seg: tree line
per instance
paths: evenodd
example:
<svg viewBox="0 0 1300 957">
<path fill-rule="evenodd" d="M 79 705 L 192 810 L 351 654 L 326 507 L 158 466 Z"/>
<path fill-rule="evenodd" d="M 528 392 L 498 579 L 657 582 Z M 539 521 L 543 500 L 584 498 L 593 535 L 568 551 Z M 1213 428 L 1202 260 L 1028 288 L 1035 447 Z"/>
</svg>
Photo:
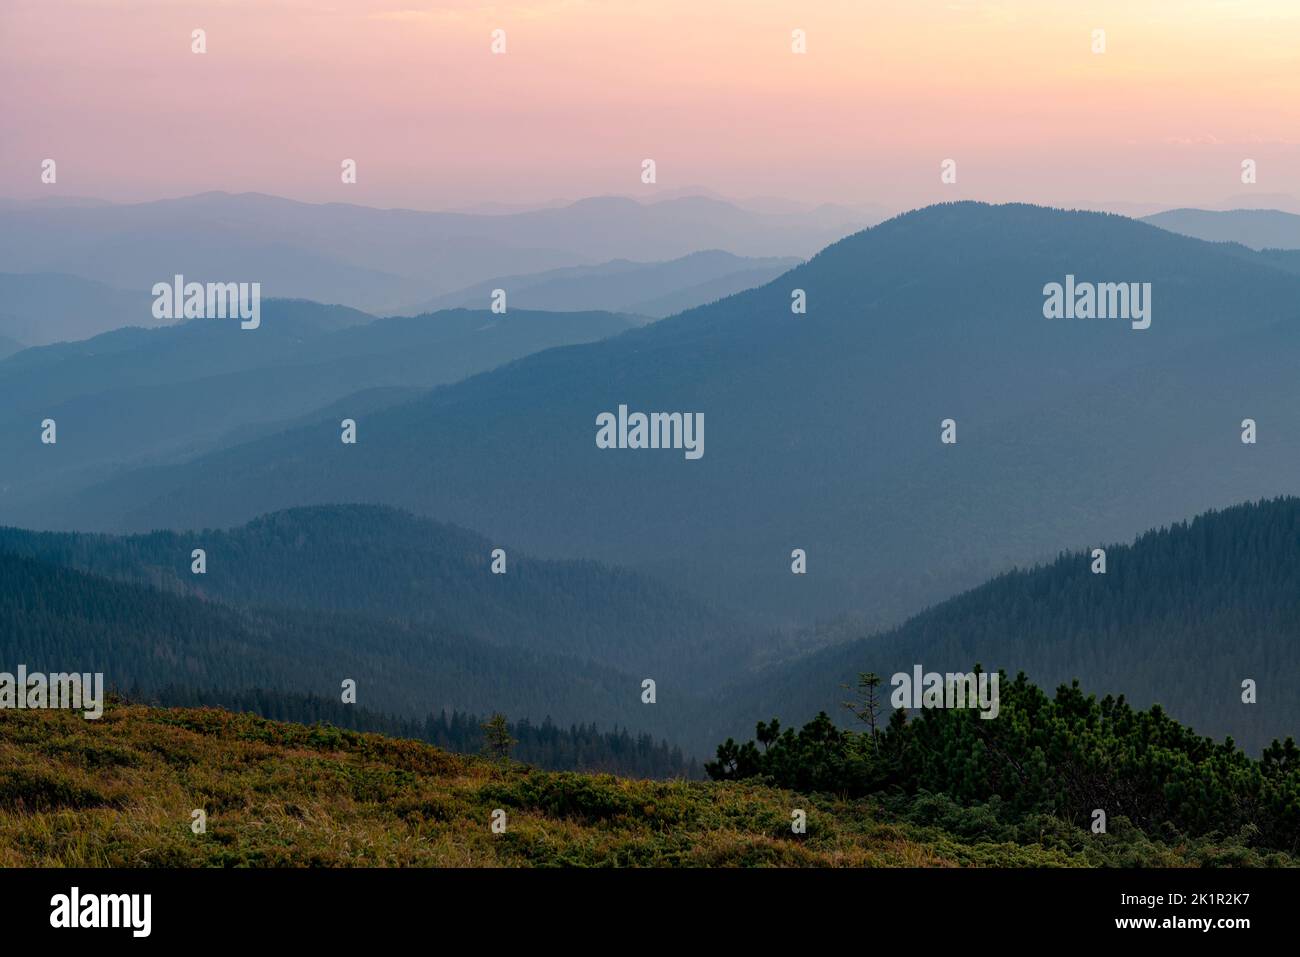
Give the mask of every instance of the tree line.
<svg viewBox="0 0 1300 957">
<path fill-rule="evenodd" d="M 757 779 L 805 793 L 828 792 L 850 795 L 944 795 L 967 807 L 992 802 L 1014 821 L 1045 813 L 1081 828 L 1095 828 L 1100 810 L 1111 824 L 1122 818 L 1156 840 L 1177 841 L 1181 835 L 1235 837 L 1259 846 L 1295 853 L 1300 847 L 1300 751 L 1293 738 L 1272 742 L 1255 760 L 1228 738 L 1218 743 L 1171 719 L 1159 705 L 1138 711 L 1121 697 L 1085 695 L 1078 682 L 1060 686 L 1050 698 L 1021 672 L 1012 682 L 1000 673 L 1000 715 L 985 721 L 974 708 L 922 709 L 917 718 L 898 708 L 884 720 L 877 675 L 861 675 L 856 700 L 847 703 L 866 728 L 861 731 L 839 728 L 824 711 L 797 731 L 775 720 L 757 723 L 755 739 L 741 744 L 728 737 L 704 768 L 714 780 Z"/>
<path fill-rule="evenodd" d="M 170 685 L 150 693 L 135 687 L 126 693 L 127 700 L 167 707 L 217 707 L 234 711 L 251 712 L 267 719 L 305 724 L 327 724 L 346 729 L 424 741 L 452 752 L 481 755 L 490 749 L 484 718 L 468 712 L 443 710 L 419 720 L 386 714 L 312 694 L 293 694 L 264 689 L 224 691 L 188 686 Z M 694 758 L 686 758 L 680 748 L 644 733 L 636 735 L 619 726 L 603 732 L 595 722 L 560 725 L 547 716 L 539 724 L 526 718 L 506 722 L 503 731 L 511 739 L 510 758 L 548 770 L 568 770 L 611 773 L 635 778 L 704 778 L 702 767 Z"/>
</svg>

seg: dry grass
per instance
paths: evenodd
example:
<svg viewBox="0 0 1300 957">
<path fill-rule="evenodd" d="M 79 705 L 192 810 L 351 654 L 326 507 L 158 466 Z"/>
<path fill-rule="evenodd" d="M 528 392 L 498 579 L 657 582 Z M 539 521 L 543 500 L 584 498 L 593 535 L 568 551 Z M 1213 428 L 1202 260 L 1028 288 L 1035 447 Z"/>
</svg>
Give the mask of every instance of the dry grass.
<svg viewBox="0 0 1300 957">
<path fill-rule="evenodd" d="M 305 727 L 211 709 L 162 709 L 113 703 L 98 722 L 65 712 L 0 712 L 0 866 L 457 866 L 833 866 L 837 867 L 1064 866 L 1102 863 L 1090 849 L 995 841 L 962 841 L 943 831 L 888 817 L 878 802 L 802 796 L 752 783 L 657 782 L 499 766 L 418 743 L 321 727 Z M 492 834 L 489 815 L 498 807 L 507 812 L 507 832 Z M 207 811 L 207 833 L 195 835 L 189 826 L 194 808 Z M 807 811 L 807 834 L 791 833 L 791 811 Z M 1184 853 L 1165 849 L 1160 863 L 1193 863 Z"/>
</svg>

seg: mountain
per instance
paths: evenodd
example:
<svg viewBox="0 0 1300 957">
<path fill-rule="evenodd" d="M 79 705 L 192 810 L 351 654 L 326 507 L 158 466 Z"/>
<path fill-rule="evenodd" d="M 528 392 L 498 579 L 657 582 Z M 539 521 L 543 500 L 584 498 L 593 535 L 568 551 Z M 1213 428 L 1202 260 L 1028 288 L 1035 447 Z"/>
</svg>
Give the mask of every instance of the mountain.
<svg viewBox="0 0 1300 957">
<path fill-rule="evenodd" d="M 1235 242 L 1253 249 L 1300 249 L 1300 215 L 1272 209 L 1238 209 L 1219 211 L 1195 209 L 1175 209 L 1145 217 L 1144 221 L 1173 232 L 1213 242 Z"/>
<path fill-rule="evenodd" d="M 116 580 L 155 587 L 169 594 L 190 595 L 251 611 L 273 607 L 414 623 L 504 648 L 590 662 L 631 675 L 654 678 L 666 688 L 702 692 L 714 686 L 717 675 L 745 671 L 756 637 L 742 624 L 656 580 L 588 561 L 540 561 L 464 529 L 376 506 L 342 506 L 297 509 L 266 516 L 231 531 L 161 532 L 124 538 L 0 529 L 0 551 Z M 197 547 L 206 551 L 207 572 L 200 576 L 191 572 L 191 551 Z M 491 574 L 492 551 L 499 546 L 506 552 L 506 574 Z"/>
<path fill-rule="evenodd" d="M 799 264 L 798 258 L 743 258 L 717 249 L 695 253 L 664 263 L 637 263 L 619 260 L 592 266 L 571 267 L 530 275 L 495 278 L 433 299 L 417 308 L 419 312 L 458 307 L 483 308 L 489 304 L 495 288 L 506 291 L 511 308 L 559 311 L 601 310 L 645 315 L 659 318 L 764 284 Z"/>
<path fill-rule="evenodd" d="M 1279 267 L 1295 273 L 1300 273 L 1300 248 L 1295 249 L 1268 249 L 1262 250 L 1257 254 L 1263 259 Z"/>
<path fill-rule="evenodd" d="M 27 350 L 0 364 L 0 450 L 6 464 L 0 486 L 0 512 L 12 523 L 63 527 L 59 510 L 43 514 L 32 504 L 54 492 L 68 495 L 118 469 L 179 460 L 263 434 L 270 425 L 326 420 L 338 440 L 340 420 L 365 415 L 404 389 L 423 388 L 454 381 L 548 347 L 597 339 L 632 327 L 642 320 L 605 313 L 560 314 L 510 310 L 504 315 L 464 311 L 379 320 L 352 309 L 300 301 L 267 300 L 259 329 L 245 331 L 235 322 L 193 320 L 159 330 L 124 329 L 82 342 Z M 40 422 L 52 417 L 60 429 L 57 445 L 40 444 Z"/>
<path fill-rule="evenodd" d="M 0 359 L 6 358 L 26 348 L 24 344 L 14 339 L 4 336 L 0 336 Z"/>
<path fill-rule="evenodd" d="M 763 267 L 733 272 L 632 304 L 629 308 L 632 313 L 654 317 L 664 317 L 711 303 L 742 291 L 764 285 L 776 279 L 795 264 L 779 270 L 772 267 Z"/>
<path fill-rule="evenodd" d="M 1233 194 L 1208 207 L 1217 210 L 1255 209 L 1278 210 L 1283 212 L 1300 214 L 1300 197 L 1289 193 L 1271 192 L 1258 192 L 1252 189 L 1248 192 Z"/>
<path fill-rule="evenodd" d="M 375 266 L 356 265 L 345 248 L 348 238 L 338 237 L 339 255 L 321 252 L 309 238 L 297 234 L 289 220 L 277 224 L 277 213 L 288 215 L 298 205 L 261 196 L 255 203 L 258 216 L 242 215 L 238 203 L 223 204 L 215 193 L 186 200 L 168 200 L 151 203 L 81 207 L 24 206 L 0 210 L 0 259 L 11 271 L 70 274 L 147 296 L 156 282 L 169 282 L 177 273 L 197 282 L 260 282 L 263 298 L 310 299 L 381 312 L 427 294 L 429 287 L 421 280 Z"/>
<path fill-rule="evenodd" d="M 620 198 L 629 198 L 652 202 L 681 199 L 706 199 L 725 203 L 752 212 L 777 215 L 806 214 L 831 226 L 864 218 L 874 222 L 883 221 L 898 211 L 896 207 L 867 202 L 815 202 L 774 195 L 734 195 L 699 184 L 687 184 L 680 186 L 653 186 L 633 197 L 621 193 Z"/>
<path fill-rule="evenodd" d="M 270 687 L 281 693 L 322 696 L 339 702 L 344 680 L 356 681 L 356 704 L 380 713 L 421 719 L 438 711 L 505 711 L 515 717 L 548 715 L 563 723 L 597 720 L 677 740 L 689 737 L 690 698 L 677 688 L 664 686 L 658 708 L 641 704 L 641 678 L 571 658 L 520 647 L 506 648 L 456 634 L 437 623 L 416 624 L 332 611 L 327 613 L 270 609 L 247 610 L 98 576 L 0 551 L 0 658 L 11 669 L 24 664 L 29 673 L 103 672 L 106 687 L 148 695 L 179 687 L 230 693 Z"/>
<path fill-rule="evenodd" d="M 586 199 L 556 207 L 493 215 L 372 208 L 344 203 L 311 204 L 260 194 L 212 193 L 154 202 L 86 207 L 21 204 L 0 208 L 0 261 L 13 271 L 53 271 L 69 273 L 128 289 L 145 291 L 179 273 L 194 281 L 258 281 L 264 297 L 305 298 L 388 314 L 403 313 L 431 297 L 498 276 L 518 275 L 621 258 L 641 261 L 674 259 L 702 249 L 723 249 L 740 256 L 801 257 L 878 219 L 869 212 L 837 207 L 779 213 L 754 212 L 720 200 L 693 196 L 644 202 L 614 196 Z"/>
<path fill-rule="evenodd" d="M 1254 753 L 1300 729 L 1300 724 L 1300 574 L 1300 498 L 1279 498 L 1213 512 L 1139 536 L 1131 545 L 1106 545 L 1106 573 L 1093 574 L 1091 550 L 1064 553 L 1051 564 L 1013 571 L 929 609 L 892 631 L 829 648 L 727 689 L 722 696 L 738 729 L 778 714 L 789 722 L 801 721 L 823 710 L 842 715 L 843 684 L 853 685 L 862 672 L 882 675 L 882 699 L 888 700 L 890 676 L 922 665 L 926 672 L 967 672 L 977 663 L 992 671 L 1004 668 L 1011 678 L 1021 669 L 1046 688 L 1076 679 L 1125 697 L 1138 708 L 1159 704 L 1172 716 L 1215 738 L 1229 737 Z M 1257 683 L 1258 704 L 1242 703 L 1242 681 Z"/>
<path fill-rule="evenodd" d="M 18 274 L 0 272 L 0 335 L 29 345 L 43 345 L 56 342 L 86 339 L 125 326 L 154 327 L 167 323 L 155 319 L 152 314 L 152 298 L 146 290 L 128 291 L 71 275 L 51 273 Z"/>
<path fill-rule="evenodd" d="M 917 210 L 835 244 L 777 281 L 602 341 L 543 352 L 365 417 L 359 455 L 341 455 L 334 425 L 295 429 L 172 467 L 136 471 L 49 505 L 71 527 L 125 530 L 227 526 L 294 505 L 352 501 L 389 504 L 479 530 L 541 557 L 593 559 L 652 571 L 716 601 L 790 620 L 859 610 L 873 626 L 885 626 L 1014 565 L 1035 562 L 1080 542 L 1127 539 L 1141 530 L 1237 502 L 1300 490 L 1300 404 L 1292 371 L 1300 356 L 1300 277 L 1240 247 L 1208 244 L 1115 215 L 958 202 Z M 598 449 L 596 417 L 626 404 L 631 411 L 703 412 L 707 426 L 704 456 L 689 460 L 683 450 Z M 1072 275 L 1084 281 L 1151 283 L 1151 327 L 1134 330 L 1131 321 L 1044 319 L 1044 285 Z M 1258 419 L 1259 443 L 1241 443 L 1241 421 Z M 941 444 L 941 420 L 958 422 L 957 445 Z M 807 575 L 791 575 L 791 552 L 806 549 Z M 791 314 L 791 294 L 806 290 L 808 314 Z"/>
</svg>

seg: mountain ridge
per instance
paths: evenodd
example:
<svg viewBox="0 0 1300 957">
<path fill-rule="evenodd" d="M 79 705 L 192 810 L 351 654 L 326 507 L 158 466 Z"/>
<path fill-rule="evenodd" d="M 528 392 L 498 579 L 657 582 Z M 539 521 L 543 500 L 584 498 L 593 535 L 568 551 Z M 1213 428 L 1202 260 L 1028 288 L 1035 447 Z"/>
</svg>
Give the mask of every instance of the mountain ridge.
<svg viewBox="0 0 1300 957">
<path fill-rule="evenodd" d="M 1238 505 L 1146 531 L 1129 543 L 1105 543 L 1105 574 L 1092 571 L 1097 558 L 1089 548 L 1066 551 L 1048 563 L 1008 571 L 975 588 L 940 602 L 891 631 L 840 643 L 733 685 L 722 697 L 737 713 L 735 725 L 764 719 L 777 711 L 792 722 L 810 719 L 819 709 L 837 713 L 841 686 L 852 686 L 862 672 L 881 675 L 887 697 L 889 677 L 920 664 L 929 672 L 967 671 L 973 666 L 1032 674 L 1046 688 L 1077 680 L 1123 695 L 1140 708 L 1157 703 L 1177 720 L 1194 722 L 1199 732 L 1218 738 L 1228 736 L 1254 753 L 1300 729 L 1300 700 L 1288 690 L 1300 682 L 1300 521 L 1300 498 L 1289 497 Z M 1258 704 L 1244 704 L 1242 682 L 1249 678 L 1258 689 Z"/>
<path fill-rule="evenodd" d="M 545 557 L 586 557 L 645 569 L 735 605 L 757 602 L 779 616 L 866 609 L 883 626 L 1016 563 L 1039 559 L 1072 541 L 1131 535 L 1145 526 L 1249 498 L 1296 491 L 1300 444 L 1275 441 L 1300 425 L 1291 415 L 1286 360 L 1299 351 L 1300 277 L 1245 251 L 1222 248 L 1115 215 L 966 203 L 917 210 L 834 244 L 778 280 L 595 343 L 543 351 L 384 410 L 366 420 L 367 453 L 353 459 L 326 456 L 331 438 L 306 428 L 222 452 L 187 466 L 155 469 L 104 484 L 60 508 L 84 527 L 119 530 L 237 524 L 262 511 L 337 500 L 389 504 L 484 531 Z M 709 451 L 696 463 L 672 454 L 600 451 L 593 442 L 595 416 L 621 404 L 632 408 L 705 411 Z M 1138 332 L 1127 323 L 1043 319 L 1043 285 L 1077 273 L 1081 279 L 1153 281 L 1155 320 Z M 1237 422 L 1250 411 L 1269 420 L 1271 438 L 1242 456 Z M 1207 446 L 1204 431 L 1226 408 L 1242 409 Z M 950 416 L 961 422 L 957 446 L 941 444 L 939 423 Z M 790 575 L 790 554 L 798 546 L 810 554 L 808 576 Z M 791 315 L 791 291 L 806 289 L 808 315 Z M 1146 483 L 1111 496 L 1127 475 L 1144 475 Z M 540 513 L 529 505 L 540 493 L 550 506 Z"/>
</svg>

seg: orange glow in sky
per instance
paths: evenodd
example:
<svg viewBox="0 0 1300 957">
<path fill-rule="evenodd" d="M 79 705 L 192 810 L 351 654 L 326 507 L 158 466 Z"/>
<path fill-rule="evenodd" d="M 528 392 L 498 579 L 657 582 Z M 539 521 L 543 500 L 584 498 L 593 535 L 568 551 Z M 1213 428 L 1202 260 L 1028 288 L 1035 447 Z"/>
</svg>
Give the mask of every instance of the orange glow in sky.
<svg viewBox="0 0 1300 957">
<path fill-rule="evenodd" d="M 309 200 L 436 208 L 489 201 L 522 202 L 639 191 L 642 158 L 656 159 L 659 189 L 706 187 L 726 194 L 909 206 L 951 197 L 1026 201 L 1208 203 L 1246 192 L 1300 194 L 1300 6 L 1296 0 L 1105 0 L 1085 4 L 1060 0 L 880 0 L 773 2 L 758 0 L 552 0 L 494 4 L 376 0 L 4 0 L 0 13 L 0 196 L 40 196 L 40 161 L 56 157 L 62 194 L 134 201 L 215 189 L 260 191 Z M 939 184 L 939 163 L 956 158 L 960 196 Z M 345 157 L 358 161 L 358 183 L 343 190 L 338 170 Z M 1243 188 L 1239 166 L 1246 157 L 1258 162 L 1259 184 Z M 206 30 L 207 53 L 190 52 L 194 29 Z M 490 52 L 495 29 L 506 31 L 506 54 Z M 795 29 L 806 31 L 807 54 L 790 50 Z M 1091 51 L 1095 29 L 1105 29 L 1106 53 Z"/>
</svg>

